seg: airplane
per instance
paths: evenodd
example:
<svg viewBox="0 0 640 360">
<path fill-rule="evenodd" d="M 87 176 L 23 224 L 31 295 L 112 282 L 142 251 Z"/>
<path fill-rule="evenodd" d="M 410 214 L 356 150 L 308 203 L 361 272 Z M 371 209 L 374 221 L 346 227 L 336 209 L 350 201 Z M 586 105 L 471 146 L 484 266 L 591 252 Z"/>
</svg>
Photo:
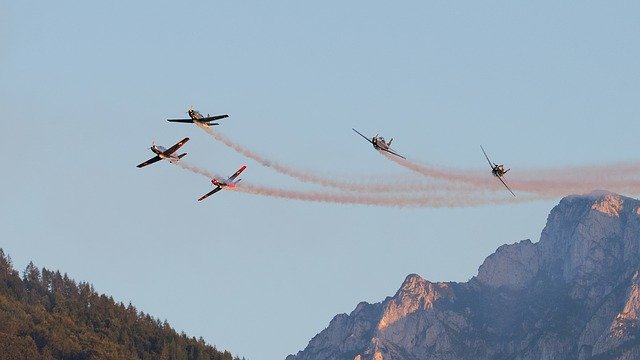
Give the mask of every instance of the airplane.
<svg viewBox="0 0 640 360">
<path fill-rule="evenodd" d="M 214 121 L 222 119 L 229 117 L 227 114 L 221 115 L 210 116 L 209 114 L 205 117 L 196 110 L 190 107 L 187 113 L 190 118 L 188 119 L 166 119 L 170 122 L 189 123 L 194 123 L 201 127 L 211 127 L 209 126 L 220 125 Z"/>
<path fill-rule="evenodd" d="M 216 186 L 213 190 L 199 198 L 197 201 L 201 201 L 203 200 L 224 188 L 235 188 L 237 183 L 242 179 L 235 180 L 235 178 L 239 176 L 245 169 L 247 165 L 243 165 L 240 169 L 226 180 L 219 180 L 215 178 L 211 180 L 212 184 Z"/>
<path fill-rule="evenodd" d="M 385 142 L 385 139 L 382 137 L 377 135 L 370 139 L 359 132 L 353 128 L 351 129 L 356 132 L 366 140 L 371 143 L 376 150 L 380 150 L 388 152 L 401 158 L 406 159 L 405 157 L 397 153 L 390 148 L 393 138 L 390 139 L 389 142 Z"/>
<path fill-rule="evenodd" d="M 502 183 L 511 193 L 514 197 L 516 196 L 503 179 L 503 176 L 511 169 L 504 169 L 504 165 L 499 165 L 491 161 L 482 146 L 480 146 L 489 164 L 492 169 L 492 174 L 499 179 Z"/>
<path fill-rule="evenodd" d="M 139 168 L 152 164 L 163 159 L 166 159 L 173 163 L 178 161 L 188 153 L 183 153 L 179 155 L 172 155 L 176 151 L 190 139 L 186 137 L 168 149 L 165 149 L 164 147 L 157 145 L 153 142 L 150 148 L 156 154 L 156 156 L 136 166 Z"/>
</svg>

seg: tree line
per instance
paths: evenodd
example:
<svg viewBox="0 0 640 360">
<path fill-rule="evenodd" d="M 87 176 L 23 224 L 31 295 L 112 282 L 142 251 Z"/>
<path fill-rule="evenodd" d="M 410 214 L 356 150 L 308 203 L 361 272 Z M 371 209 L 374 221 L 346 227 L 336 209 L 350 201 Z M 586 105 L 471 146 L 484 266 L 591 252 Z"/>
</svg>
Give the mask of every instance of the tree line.
<svg viewBox="0 0 640 360">
<path fill-rule="evenodd" d="M 118 303 L 110 296 L 97 293 L 91 284 L 84 282 L 78 283 L 64 274 L 44 268 L 40 269 L 30 262 L 21 276 L 14 268 L 10 257 L 0 248 L 0 353 L 3 359 L 34 359 L 51 360 L 55 359 L 76 360 L 111 359 L 212 360 L 240 360 L 227 351 L 218 351 L 215 346 L 207 345 L 203 338 L 188 337 L 184 332 L 179 334 L 167 323 L 138 310 L 131 304 L 125 306 L 122 302 Z"/>
</svg>

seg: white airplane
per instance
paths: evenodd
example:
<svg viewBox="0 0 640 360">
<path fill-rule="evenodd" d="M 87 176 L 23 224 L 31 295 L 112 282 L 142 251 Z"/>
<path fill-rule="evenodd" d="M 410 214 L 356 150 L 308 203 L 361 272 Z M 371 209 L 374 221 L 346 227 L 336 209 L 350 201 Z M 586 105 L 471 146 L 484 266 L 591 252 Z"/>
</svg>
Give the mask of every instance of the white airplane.
<svg viewBox="0 0 640 360">
<path fill-rule="evenodd" d="M 500 164 L 501 165 L 494 163 L 490 160 L 482 146 L 481 147 L 481 148 L 489 164 L 492 169 L 492 174 L 496 177 L 498 178 L 514 197 L 516 196 L 503 179 L 503 176 L 511 169 L 504 169 L 504 165 Z"/>
<path fill-rule="evenodd" d="M 224 188 L 235 188 L 237 183 L 242 179 L 235 180 L 235 178 L 239 176 L 246 168 L 246 165 L 244 165 L 235 173 L 226 180 L 222 180 L 214 179 L 211 180 L 212 184 L 216 186 L 213 190 L 199 198 L 198 201 L 202 201 L 203 200 Z"/>
<path fill-rule="evenodd" d="M 157 155 L 154 157 L 136 166 L 139 168 L 152 164 L 163 159 L 166 159 L 173 163 L 178 161 L 188 153 L 183 153 L 179 155 L 172 154 L 177 151 L 180 147 L 186 143 L 190 139 L 186 136 L 185 138 L 168 149 L 153 143 L 150 149 Z"/>
<path fill-rule="evenodd" d="M 376 150 L 380 150 L 388 152 L 401 158 L 406 159 L 405 157 L 397 153 L 390 148 L 393 138 L 390 139 L 387 143 L 384 138 L 380 136 L 376 135 L 375 137 L 369 138 L 365 136 L 356 130 L 352 128 L 352 130 L 356 132 L 366 140 L 371 143 Z"/>
<path fill-rule="evenodd" d="M 219 125 L 218 123 L 213 121 L 223 119 L 228 117 L 228 114 L 211 116 L 209 114 L 205 117 L 196 110 L 190 107 L 187 113 L 190 118 L 188 119 L 166 119 L 170 122 L 189 123 L 193 123 L 201 127 L 211 127 L 209 126 Z"/>
</svg>

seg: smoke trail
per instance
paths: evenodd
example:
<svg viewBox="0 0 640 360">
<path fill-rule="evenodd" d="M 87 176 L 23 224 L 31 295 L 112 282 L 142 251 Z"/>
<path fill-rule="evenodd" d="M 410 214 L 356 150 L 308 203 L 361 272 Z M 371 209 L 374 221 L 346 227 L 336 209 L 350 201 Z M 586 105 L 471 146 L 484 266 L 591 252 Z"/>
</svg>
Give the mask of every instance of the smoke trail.
<svg viewBox="0 0 640 360">
<path fill-rule="evenodd" d="M 449 181 L 445 183 L 436 184 L 423 181 L 413 182 L 407 182 L 406 180 L 385 182 L 378 179 L 376 183 L 365 183 L 353 181 L 342 181 L 298 170 L 268 159 L 244 147 L 221 134 L 213 131 L 209 128 L 202 128 L 206 133 L 242 155 L 254 160 L 264 166 L 269 167 L 280 173 L 307 183 L 311 183 L 318 184 L 325 187 L 331 187 L 345 191 L 362 192 L 391 192 L 424 191 L 428 192 L 435 191 L 461 191 L 465 186 L 465 184 L 453 183 Z"/>
<path fill-rule="evenodd" d="M 368 191 L 375 190 L 382 191 L 383 188 L 372 188 L 363 187 L 363 185 L 346 182 L 342 182 L 311 174 L 296 170 L 266 158 L 236 143 L 219 133 L 215 132 L 208 128 L 203 128 L 208 134 L 232 149 L 241 154 L 256 161 L 264 166 L 272 168 L 278 172 L 305 182 L 319 184 L 323 186 L 338 188 L 349 191 Z"/>
<path fill-rule="evenodd" d="M 466 183 L 475 186 L 484 186 L 487 184 L 486 179 L 482 179 L 479 173 L 472 176 L 470 172 L 462 173 L 452 170 L 441 168 L 443 170 L 432 167 L 418 164 L 406 159 L 401 158 L 385 151 L 379 150 L 380 153 L 388 159 L 403 167 L 427 177 L 451 181 Z"/>
<path fill-rule="evenodd" d="M 472 189 L 468 192 L 449 192 L 445 191 L 428 194 L 424 193 L 416 194 L 383 194 L 341 193 L 312 191 L 299 191 L 282 189 L 252 184 L 244 181 L 236 187 L 227 189 L 239 192 L 271 197 L 303 201 L 359 205 L 366 205 L 386 207 L 417 207 L 440 208 L 469 207 L 489 205 L 511 204 L 553 199 L 559 196 L 564 196 L 568 193 L 560 187 L 552 187 L 531 193 L 519 194 L 516 199 L 509 196 L 500 196 L 486 194 L 483 189 Z M 640 180 L 630 180 L 625 183 L 621 182 L 615 186 L 606 188 L 621 193 L 640 193 Z M 220 176 L 197 166 L 181 161 L 176 164 L 182 168 L 210 179 L 215 178 L 220 178 Z M 569 193 L 590 193 L 594 188 L 583 187 Z M 494 185 L 494 191 L 505 191 L 497 181 Z"/>
<path fill-rule="evenodd" d="M 561 169 L 543 169 L 535 171 L 527 171 L 510 174 L 504 178 L 513 190 L 533 193 L 543 196 L 556 196 L 571 193 L 589 192 L 595 188 L 603 188 L 629 191 L 637 193 L 640 186 L 640 179 L 634 177 L 640 175 L 640 164 L 628 163 L 611 165 L 576 167 L 568 167 Z M 483 174 L 475 172 L 450 169 L 437 169 L 412 162 L 398 157 L 383 151 L 380 151 L 386 158 L 408 169 L 428 177 L 444 180 L 460 182 L 479 188 L 493 187 L 489 182 L 494 180 L 489 169 Z"/>
<path fill-rule="evenodd" d="M 194 165 L 188 163 L 183 160 L 179 161 L 173 163 L 182 168 L 190 171 L 196 174 L 202 175 L 206 177 L 211 180 L 212 179 L 216 178 L 217 179 L 221 179 L 222 177 L 217 174 L 212 173 L 207 170 L 201 168 Z"/>
<path fill-rule="evenodd" d="M 438 208 L 467 207 L 494 204 L 514 203 L 535 200 L 535 197 L 522 197 L 517 199 L 506 197 L 491 197 L 477 196 L 483 194 L 477 193 L 470 196 L 458 193 L 446 194 L 421 194 L 417 196 L 412 194 L 400 195 L 384 195 L 352 193 L 335 193 L 311 191 L 296 191 L 257 185 L 245 182 L 229 190 L 264 196 L 305 201 L 330 203 L 392 207 L 423 207 Z M 219 175 L 180 160 L 176 165 L 184 169 L 203 176 L 208 179 L 219 178 Z"/>
<path fill-rule="evenodd" d="M 242 183 L 232 190 L 251 194 L 304 201 L 344 204 L 365 205 L 370 205 L 388 207 L 418 207 L 441 208 L 468 207 L 495 204 L 517 203 L 531 201 L 537 199 L 530 197 L 513 198 L 501 197 L 467 197 L 456 195 L 435 195 L 429 196 L 422 194 L 419 196 L 412 196 L 408 195 L 404 196 L 375 196 L 359 194 L 297 191 L 260 186 L 248 183 Z"/>
<path fill-rule="evenodd" d="M 211 136 L 239 153 L 283 174 L 308 183 L 313 183 L 346 191 L 366 193 L 419 192 L 430 193 L 454 192 L 467 196 L 503 191 L 501 184 L 497 183 L 487 168 L 487 172 L 470 171 L 422 165 L 393 155 L 381 150 L 383 156 L 401 166 L 430 179 L 430 183 L 426 181 L 409 183 L 405 180 L 385 182 L 380 180 L 376 183 L 363 183 L 342 181 L 301 171 L 268 159 L 236 143 L 224 136 L 207 128 L 202 128 Z M 595 188 L 605 188 L 615 191 L 630 191 L 637 194 L 640 181 L 632 176 L 640 176 L 640 163 L 622 163 L 609 165 L 574 167 L 568 167 L 557 169 L 541 169 L 511 173 L 504 179 L 514 191 L 524 192 L 536 195 L 539 200 L 571 193 L 579 193 L 588 192 Z"/>
</svg>

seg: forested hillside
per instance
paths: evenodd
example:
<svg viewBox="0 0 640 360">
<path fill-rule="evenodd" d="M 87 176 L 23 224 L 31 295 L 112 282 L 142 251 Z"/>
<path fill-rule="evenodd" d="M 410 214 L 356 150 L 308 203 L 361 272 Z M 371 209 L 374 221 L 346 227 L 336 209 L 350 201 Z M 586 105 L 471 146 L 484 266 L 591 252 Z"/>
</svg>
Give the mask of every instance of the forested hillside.
<svg viewBox="0 0 640 360">
<path fill-rule="evenodd" d="M 32 262 L 27 266 L 22 276 L 14 269 L 10 258 L 0 248 L 0 352 L 2 359 L 68 359 L 77 360 L 100 359 L 191 359 L 229 360 L 236 359 L 227 351 L 222 352 L 207 344 L 203 340 L 177 333 L 168 324 L 143 313 L 130 304 L 116 303 L 112 297 L 98 294 L 91 284 L 83 282 L 78 283 L 58 271 L 40 270 Z"/>
</svg>

